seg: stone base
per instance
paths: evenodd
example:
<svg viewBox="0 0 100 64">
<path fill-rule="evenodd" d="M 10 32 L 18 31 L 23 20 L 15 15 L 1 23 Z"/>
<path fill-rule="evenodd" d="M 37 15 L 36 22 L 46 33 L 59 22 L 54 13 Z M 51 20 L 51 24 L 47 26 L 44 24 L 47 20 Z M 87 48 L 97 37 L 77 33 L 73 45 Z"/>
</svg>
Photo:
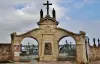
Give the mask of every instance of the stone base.
<svg viewBox="0 0 100 64">
<path fill-rule="evenodd" d="M 87 62 L 83 62 L 77 61 L 76 64 L 90 64 Z"/>
<path fill-rule="evenodd" d="M 20 60 L 20 56 L 14 56 L 14 62 L 19 62 Z"/>
<path fill-rule="evenodd" d="M 40 58 L 39 61 L 57 61 L 57 58 L 52 57 L 54 56 L 49 55 L 45 55 L 45 56 Z"/>
</svg>

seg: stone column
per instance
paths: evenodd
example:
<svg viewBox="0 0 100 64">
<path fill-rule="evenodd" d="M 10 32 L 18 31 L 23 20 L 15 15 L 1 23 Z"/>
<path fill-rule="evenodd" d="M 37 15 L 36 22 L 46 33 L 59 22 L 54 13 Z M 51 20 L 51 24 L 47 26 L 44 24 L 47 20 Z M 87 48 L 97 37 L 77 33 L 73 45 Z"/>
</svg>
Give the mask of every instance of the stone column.
<svg viewBox="0 0 100 64">
<path fill-rule="evenodd" d="M 42 35 L 38 35 L 40 36 L 37 38 L 36 37 L 38 44 L 38 57 L 40 62 L 41 58 L 43 58 L 43 53 L 42 55 L 43 48 L 42 50 L 43 46 L 43 42 Z"/>
<path fill-rule="evenodd" d="M 83 37 L 79 37 L 79 40 L 76 41 L 76 57 L 77 55 L 76 60 L 77 64 L 79 64 L 83 63 L 83 64 L 87 63 L 86 52 L 85 43 L 85 39 Z"/>
<path fill-rule="evenodd" d="M 20 45 L 21 41 L 20 38 L 15 38 L 13 44 L 13 51 L 14 57 L 14 61 L 20 61 Z"/>
<path fill-rule="evenodd" d="M 44 44 L 43 39 L 40 44 L 39 44 L 41 49 L 39 50 L 40 54 L 40 61 L 42 61 L 44 57 L 44 51 L 45 47 L 44 49 L 45 42 Z M 40 50 L 41 50 L 41 51 L 40 52 Z"/>
<path fill-rule="evenodd" d="M 39 43 L 38 44 L 38 54 L 39 60 L 43 57 L 42 50 L 42 42 L 41 42 Z"/>
<path fill-rule="evenodd" d="M 16 34 L 16 32 L 10 34 L 11 38 L 11 49 L 12 61 L 14 61 L 14 48 L 13 50 L 14 46 L 14 41 Z"/>
<path fill-rule="evenodd" d="M 52 47 L 52 56 L 55 57 L 55 46 L 54 42 L 51 43 Z"/>
<path fill-rule="evenodd" d="M 54 45 L 52 45 L 53 55 L 53 60 L 57 61 L 58 55 L 58 45 L 57 41 L 53 40 L 55 41 L 51 43 Z"/>
<path fill-rule="evenodd" d="M 83 48 L 82 44 L 76 44 L 76 64 L 81 64 L 82 61 L 83 63 L 83 49 L 81 48 Z"/>
<path fill-rule="evenodd" d="M 13 45 L 14 41 L 15 40 L 11 40 L 11 49 L 12 61 L 14 61 L 14 48 L 13 50 L 14 47 L 14 43 Z"/>
<path fill-rule="evenodd" d="M 54 46 L 55 44 L 55 55 L 58 60 L 59 54 L 59 44 L 56 40 Z"/>
<path fill-rule="evenodd" d="M 86 47 L 85 42 L 85 38 L 82 38 L 83 48 L 83 60 L 85 64 L 86 62 L 87 64 L 88 60 L 86 56 Z"/>
</svg>

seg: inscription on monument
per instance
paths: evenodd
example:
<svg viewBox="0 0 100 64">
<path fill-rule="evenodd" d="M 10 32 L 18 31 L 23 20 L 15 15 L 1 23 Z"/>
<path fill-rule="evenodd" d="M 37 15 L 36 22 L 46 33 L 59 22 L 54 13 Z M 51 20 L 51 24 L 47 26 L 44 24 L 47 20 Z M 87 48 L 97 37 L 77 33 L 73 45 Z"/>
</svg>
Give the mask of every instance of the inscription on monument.
<svg viewBox="0 0 100 64">
<path fill-rule="evenodd" d="M 45 48 L 44 55 L 52 55 L 52 50 L 51 43 L 45 43 Z"/>
</svg>

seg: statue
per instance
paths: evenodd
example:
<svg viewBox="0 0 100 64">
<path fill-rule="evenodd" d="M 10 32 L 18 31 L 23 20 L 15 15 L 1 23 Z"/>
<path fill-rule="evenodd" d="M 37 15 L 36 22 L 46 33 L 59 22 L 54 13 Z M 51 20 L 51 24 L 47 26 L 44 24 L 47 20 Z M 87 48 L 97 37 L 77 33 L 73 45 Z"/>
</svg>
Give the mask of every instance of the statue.
<svg viewBox="0 0 100 64">
<path fill-rule="evenodd" d="M 100 41 L 98 37 L 98 39 L 98 44 Z"/>
<path fill-rule="evenodd" d="M 66 44 L 68 44 L 68 41 L 66 39 Z"/>
<path fill-rule="evenodd" d="M 11 38 L 11 40 L 14 40 L 14 36 L 16 35 L 16 32 L 14 32 L 10 34 Z"/>
<path fill-rule="evenodd" d="M 88 37 L 88 45 L 90 40 Z"/>
<path fill-rule="evenodd" d="M 40 18 L 43 18 L 43 10 L 41 8 L 40 13 Z"/>
<path fill-rule="evenodd" d="M 70 48 L 72 51 L 72 42 L 70 42 Z"/>
<path fill-rule="evenodd" d="M 90 47 L 91 46 L 89 41 L 90 41 L 89 37 L 87 43 Z"/>
<path fill-rule="evenodd" d="M 98 37 L 98 46 L 100 46 L 100 41 Z"/>
<path fill-rule="evenodd" d="M 54 9 L 54 7 L 52 13 L 53 18 L 56 18 L 56 13 Z"/>
<path fill-rule="evenodd" d="M 94 37 L 93 40 L 93 44 L 94 42 L 93 46 L 96 46 L 95 39 Z"/>
</svg>

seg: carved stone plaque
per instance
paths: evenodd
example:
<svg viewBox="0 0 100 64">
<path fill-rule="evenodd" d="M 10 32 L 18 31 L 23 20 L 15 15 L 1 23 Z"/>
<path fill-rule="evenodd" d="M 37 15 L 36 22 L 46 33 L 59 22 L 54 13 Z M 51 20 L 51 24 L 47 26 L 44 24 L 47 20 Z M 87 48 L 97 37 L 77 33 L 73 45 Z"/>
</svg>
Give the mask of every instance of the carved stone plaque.
<svg viewBox="0 0 100 64">
<path fill-rule="evenodd" d="M 46 34 L 47 33 L 51 33 L 52 32 L 51 27 L 48 26 L 44 28 Z"/>
<path fill-rule="evenodd" d="M 45 46 L 44 55 L 52 55 L 52 50 L 51 43 L 45 43 Z"/>
</svg>

